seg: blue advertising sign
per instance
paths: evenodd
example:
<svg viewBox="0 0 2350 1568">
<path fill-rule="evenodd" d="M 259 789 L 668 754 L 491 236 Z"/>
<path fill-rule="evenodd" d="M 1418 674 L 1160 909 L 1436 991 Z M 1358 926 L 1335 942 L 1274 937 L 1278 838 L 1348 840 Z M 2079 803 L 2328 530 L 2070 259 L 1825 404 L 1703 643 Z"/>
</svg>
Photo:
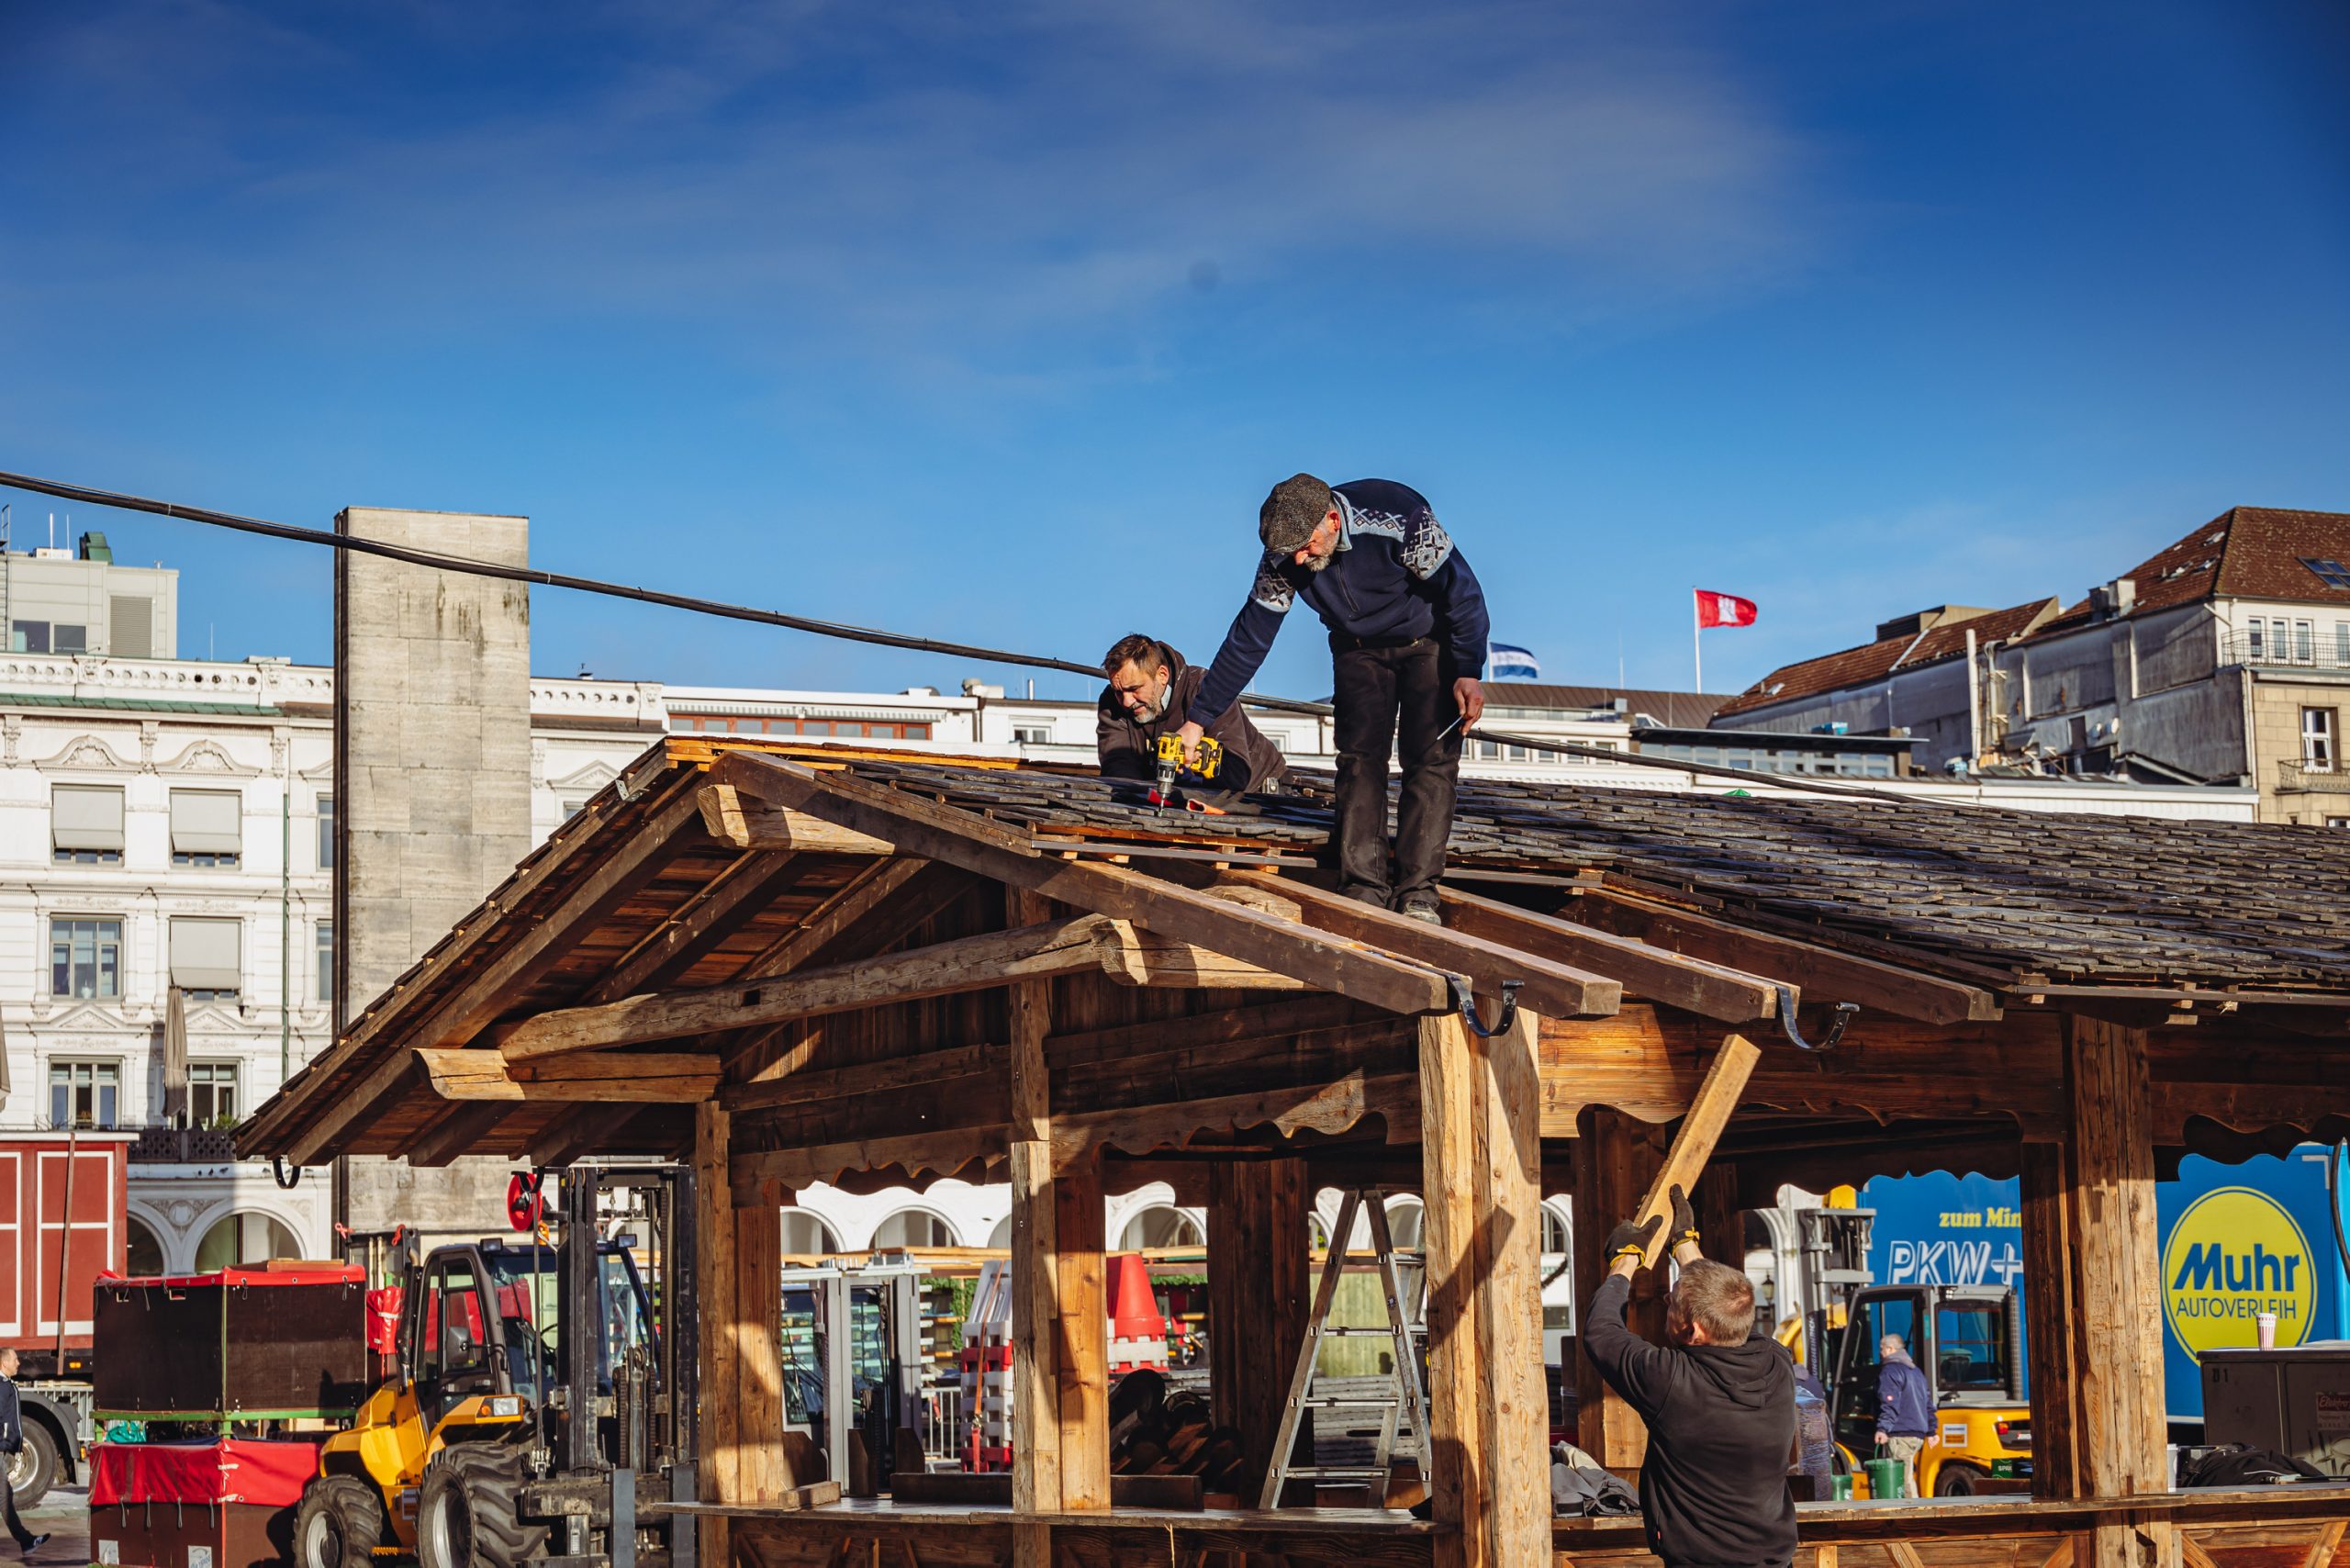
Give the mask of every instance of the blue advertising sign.
<svg viewBox="0 0 2350 1568">
<path fill-rule="evenodd" d="M 2325 1146 L 2304 1145 L 2284 1157 L 2260 1157 L 2235 1166 L 2188 1155 L 2177 1180 L 2157 1184 L 2157 1220 L 2162 1270 L 2166 1409 L 2172 1420 L 2201 1419 L 2201 1382 L 2195 1357 L 2205 1349 L 2255 1345 L 2259 1313 L 2277 1314 L 2276 1343 L 2286 1346 L 2322 1338 L 2350 1338 L 2350 1282 L 2345 1282 L 2328 1207 Z M 2025 1276 L 2018 1181 L 1938 1172 L 1871 1181 L 1860 1190 L 1860 1206 L 1876 1210 L 1869 1265 L 1878 1282 L 2029 1286 Z"/>
</svg>

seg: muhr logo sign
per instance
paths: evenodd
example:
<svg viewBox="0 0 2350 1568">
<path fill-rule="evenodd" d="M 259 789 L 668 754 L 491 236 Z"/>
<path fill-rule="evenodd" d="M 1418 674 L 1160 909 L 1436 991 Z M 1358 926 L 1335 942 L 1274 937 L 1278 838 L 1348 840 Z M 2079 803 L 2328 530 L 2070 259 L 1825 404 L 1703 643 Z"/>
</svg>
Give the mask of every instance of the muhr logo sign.
<svg viewBox="0 0 2350 1568">
<path fill-rule="evenodd" d="M 2208 1349 L 2251 1348 L 2257 1343 L 2255 1316 L 2264 1311 L 2277 1314 L 2276 1344 L 2297 1345 L 2308 1337 L 2317 1303 L 2318 1282 L 2306 1238 L 2288 1212 L 2265 1194 L 2244 1187 L 2226 1187 L 2205 1193 L 2178 1216 L 2165 1247 L 2162 1262 L 2165 1315 L 2172 1332 L 2189 1354 L 2198 1357 Z"/>
</svg>

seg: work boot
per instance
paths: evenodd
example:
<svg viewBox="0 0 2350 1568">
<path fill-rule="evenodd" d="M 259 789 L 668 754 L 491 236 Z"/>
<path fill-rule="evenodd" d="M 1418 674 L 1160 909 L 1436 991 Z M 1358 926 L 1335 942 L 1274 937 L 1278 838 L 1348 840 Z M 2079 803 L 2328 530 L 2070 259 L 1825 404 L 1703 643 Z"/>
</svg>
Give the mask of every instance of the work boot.
<svg viewBox="0 0 2350 1568">
<path fill-rule="evenodd" d="M 21 1549 L 23 1555 L 28 1558 L 50 1540 L 50 1533 L 44 1532 L 33 1536 Z"/>
<path fill-rule="evenodd" d="M 1442 925 L 1438 897 L 1432 892 L 1420 891 L 1406 895 L 1398 912 L 1407 917 L 1433 924 Z"/>
</svg>

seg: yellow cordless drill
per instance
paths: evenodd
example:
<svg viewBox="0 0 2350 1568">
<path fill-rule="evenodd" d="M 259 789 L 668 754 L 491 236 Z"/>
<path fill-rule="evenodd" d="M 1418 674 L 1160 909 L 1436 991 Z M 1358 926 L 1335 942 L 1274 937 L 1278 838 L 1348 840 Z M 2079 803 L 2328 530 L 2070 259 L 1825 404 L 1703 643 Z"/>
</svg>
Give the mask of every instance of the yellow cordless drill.
<svg viewBox="0 0 2350 1568">
<path fill-rule="evenodd" d="M 1178 734 L 1167 734 L 1158 737 L 1156 754 L 1157 762 L 1155 785 L 1152 794 L 1152 803 L 1162 810 L 1173 801 L 1175 781 L 1186 767 L 1181 743 Z M 1197 760 L 1192 768 L 1204 779 L 1213 780 L 1219 770 L 1223 747 L 1214 739 L 1203 735 L 1197 744 Z"/>
</svg>

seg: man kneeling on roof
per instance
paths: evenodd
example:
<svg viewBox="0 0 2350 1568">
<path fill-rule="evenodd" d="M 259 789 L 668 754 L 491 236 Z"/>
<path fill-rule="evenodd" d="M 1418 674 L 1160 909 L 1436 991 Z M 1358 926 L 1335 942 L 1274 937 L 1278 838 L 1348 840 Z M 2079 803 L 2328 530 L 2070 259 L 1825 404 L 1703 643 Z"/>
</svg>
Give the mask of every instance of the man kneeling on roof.
<svg viewBox="0 0 2350 1568">
<path fill-rule="evenodd" d="M 1097 709 L 1097 747 L 1104 778 L 1155 782 L 1158 737 L 1180 731 L 1205 675 L 1169 645 L 1138 633 L 1121 638 L 1105 655 L 1102 665 L 1108 680 Z M 1235 701 L 1206 732 L 1223 749 L 1222 762 L 1213 780 L 1186 768 L 1177 781 L 1185 793 L 1206 803 L 1276 788 L 1287 771 L 1283 756 Z"/>
</svg>

